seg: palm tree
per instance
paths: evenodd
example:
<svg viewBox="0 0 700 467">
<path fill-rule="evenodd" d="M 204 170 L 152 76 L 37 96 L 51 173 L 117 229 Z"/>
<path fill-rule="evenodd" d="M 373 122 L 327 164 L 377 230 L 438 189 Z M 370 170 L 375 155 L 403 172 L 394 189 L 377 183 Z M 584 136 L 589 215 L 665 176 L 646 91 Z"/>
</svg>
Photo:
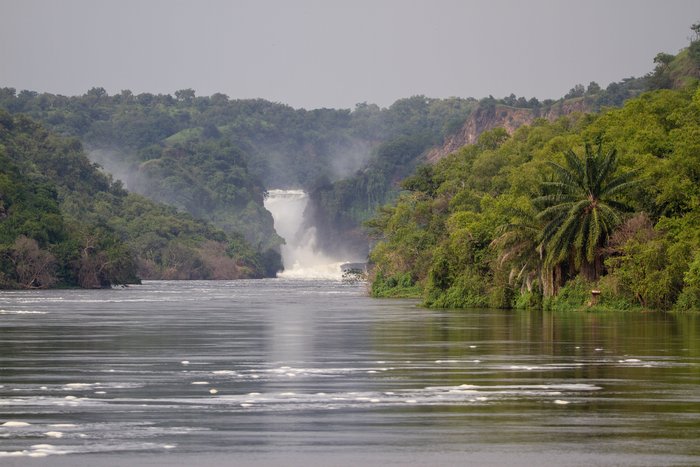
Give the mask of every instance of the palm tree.
<svg viewBox="0 0 700 467">
<path fill-rule="evenodd" d="M 621 221 L 621 213 L 629 209 L 619 199 L 620 195 L 639 181 L 635 179 L 638 171 L 631 171 L 616 176 L 617 154 L 615 148 L 603 155 L 602 144 L 600 141 L 594 154 L 589 144 L 585 144 L 585 156 L 582 160 L 571 150 L 565 152 L 565 166 L 549 162 L 553 170 L 553 179 L 541 182 L 542 195 L 532 201 L 540 210 L 536 217 L 545 223 L 540 236 L 540 244 L 544 255 L 544 267 L 553 268 L 568 260 L 589 280 L 596 280 L 600 275 L 602 268 L 601 248 L 606 242 L 613 230 Z"/>
<path fill-rule="evenodd" d="M 522 293 L 525 289 L 532 292 L 534 283 L 541 276 L 542 257 L 538 242 L 541 224 L 536 218 L 536 213 L 531 205 L 526 208 L 512 208 L 508 210 L 511 221 L 498 227 L 496 231 L 497 236 L 490 244 L 499 251 L 497 262 L 499 267 L 510 266 L 509 283 L 520 283 Z"/>
</svg>

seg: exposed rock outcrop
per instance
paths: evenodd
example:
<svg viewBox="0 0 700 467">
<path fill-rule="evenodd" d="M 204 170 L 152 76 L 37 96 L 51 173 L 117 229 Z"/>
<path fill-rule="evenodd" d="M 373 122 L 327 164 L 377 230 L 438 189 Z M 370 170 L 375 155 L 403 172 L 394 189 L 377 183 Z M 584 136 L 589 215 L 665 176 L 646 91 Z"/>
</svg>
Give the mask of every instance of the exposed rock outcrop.
<svg viewBox="0 0 700 467">
<path fill-rule="evenodd" d="M 428 162 L 433 163 L 467 145 L 475 143 L 483 132 L 502 126 L 510 135 L 521 126 L 531 124 L 536 118 L 543 118 L 553 121 L 563 116 L 579 112 L 584 113 L 592 110 L 592 105 L 585 97 L 563 101 L 559 101 L 547 107 L 533 109 L 529 108 L 519 108 L 506 106 L 501 104 L 481 105 L 469 116 L 459 131 L 446 138 L 443 145 L 434 148 L 425 156 Z"/>
</svg>

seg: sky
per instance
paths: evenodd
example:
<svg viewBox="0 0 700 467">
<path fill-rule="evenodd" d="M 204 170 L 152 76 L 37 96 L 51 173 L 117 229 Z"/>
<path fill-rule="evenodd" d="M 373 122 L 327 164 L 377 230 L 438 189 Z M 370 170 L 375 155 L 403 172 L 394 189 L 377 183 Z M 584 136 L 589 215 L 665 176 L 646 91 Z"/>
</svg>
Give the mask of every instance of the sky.
<svg viewBox="0 0 700 467">
<path fill-rule="evenodd" d="M 689 44 L 690 26 L 700 20 L 700 0 L 250 0 L 0 0 L 0 86 L 69 95 L 81 95 L 93 87 L 104 87 L 110 95 L 128 89 L 135 93 L 173 94 L 176 90 L 193 88 L 199 96 L 222 92 L 232 98 L 262 98 L 300 108 L 352 108 L 363 101 L 386 107 L 398 99 L 418 95 L 437 98 L 458 97 L 517 96 L 558 99 L 576 84 L 594 81 L 603 86 L 630 76 L 642 76 L 653 69 L 653 58 L 658 52 L 675 53 Z"/>
</svg>

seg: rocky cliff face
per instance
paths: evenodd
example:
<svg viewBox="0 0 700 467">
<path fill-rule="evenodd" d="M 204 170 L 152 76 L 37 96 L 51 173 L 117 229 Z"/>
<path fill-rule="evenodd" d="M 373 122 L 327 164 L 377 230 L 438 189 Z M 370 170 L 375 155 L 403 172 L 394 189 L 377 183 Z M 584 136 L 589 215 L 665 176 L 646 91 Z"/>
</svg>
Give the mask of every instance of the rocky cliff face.
<svg viewBox="0 0 700 467">
<path fill-rule="evenodd" d="M 483 132 L 502 126 L 510 135 L 521 126 L 531 124 L 536 118 L 543 118 L 553 121 L 562 116 L 580 112 L 584 113 L 592 110 L 592 105 L 584 98 L 560 101 L 548 107 L 535 109 L 510 107 L 502 105 L 481 105 L 470 115 L 460 130 L 447 138 L 442 146 L 435 147 L 425 156 L 429 163 L 433 163 L 466 145 L 475 143 Z"/>
</svg>

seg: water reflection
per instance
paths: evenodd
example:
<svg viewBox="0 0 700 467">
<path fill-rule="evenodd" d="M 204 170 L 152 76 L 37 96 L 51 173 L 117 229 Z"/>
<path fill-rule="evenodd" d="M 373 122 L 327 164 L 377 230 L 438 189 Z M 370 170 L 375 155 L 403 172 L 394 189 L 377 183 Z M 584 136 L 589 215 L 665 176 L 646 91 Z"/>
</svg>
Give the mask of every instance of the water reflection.
<svg viewBox="0 0 700 467">
<path fill-rule="evenodd" d="M 124 290 L 15 292 L 0 294 L 0 457 L 27 457 L 97 453 L 176 452 L 186 460 L 191 453 L 264 453 L 328 451 L 347 455 L 346 449 L 388 453 L 398 460 L 407 449 L 418 455 L 438 452 L 460 456 L 466 451 L 502 453 L 494 462 L 564 463 L 555 453 L 573 451 L 582 463 L 656 465 L 660 458 L 678 464 L 695 462 L 700 452 L 694 441 L 700 433 L 700 323 L 697 315 L 622 313 L 540 313 L 493 310 L 439 311 L 421 309 L 412 301 L 369 300 L 360 286 L 329 282 L 271 280 L 228 282 L 155 282 Z M 522 451 L 531 454 L 523 457 L 506 455 Z"/>
</svg>

